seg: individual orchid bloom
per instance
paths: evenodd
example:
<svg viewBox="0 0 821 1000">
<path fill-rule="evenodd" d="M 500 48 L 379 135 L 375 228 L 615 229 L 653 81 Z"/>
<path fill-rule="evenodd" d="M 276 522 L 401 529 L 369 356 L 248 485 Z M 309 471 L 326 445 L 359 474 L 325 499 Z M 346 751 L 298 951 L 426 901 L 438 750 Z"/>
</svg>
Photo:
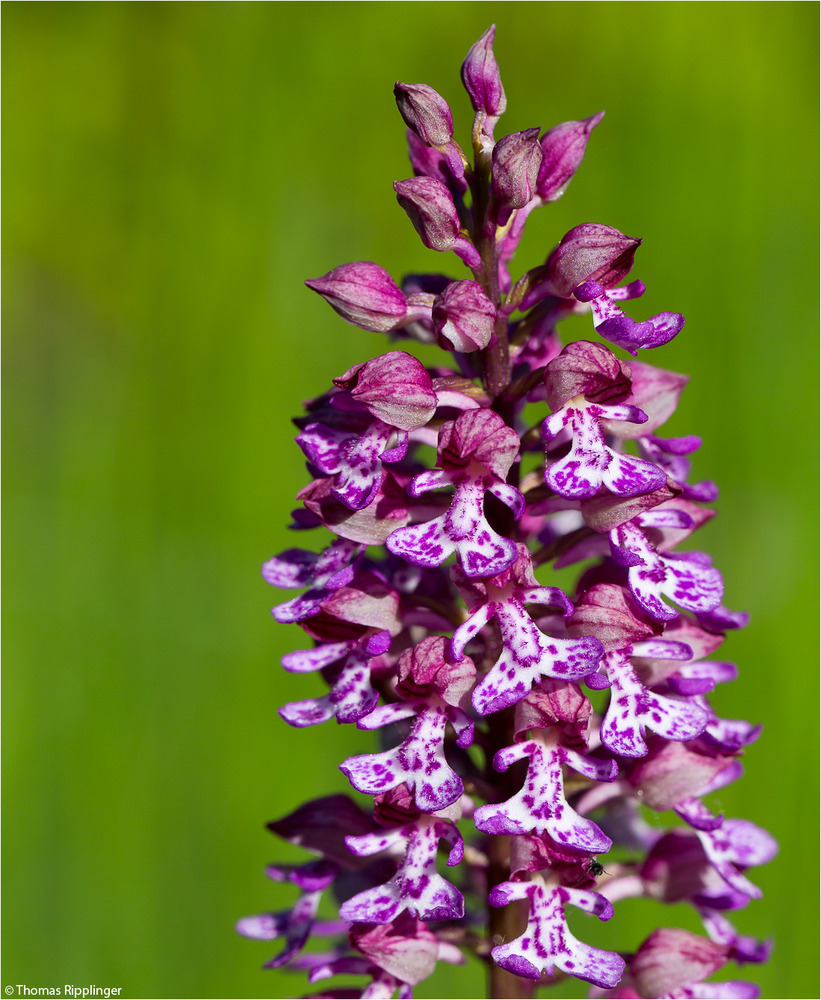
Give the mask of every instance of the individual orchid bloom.
<svg viewBox="0 0 821 1000">
<path fill-rule="evenodd" d="M 645 894 L 669 903 L 687 901 L 695 907 L 709 936 L 714 942 L 731 947 L 730 957 L 739 962 L 762 962 L 767 960 L 772 947 L 772 942 L 762 942 L 752 937 L 739 934 L 723 912 L 743 908 L 750 900 L 749 894 L 731 888 L 709 859 L 699 838 L 694 831 L 683 828 L 676 828 L 659 838 L 653 845 L 640 869 L 642 887 Z"/>
<path fill-rule="evenodd" d="M 549 884 L 537 874 L 531 882 L 503 882 L 492 889 L 489 902 L 495 906 L 504 906 L 515 900 L 529 900 L 528 928 L 519 938 L 493 948 L 491 954 L 496 963 L 516 975 L 537 980 L 545 973 L 550 977 L 555 967 L 569 975 L 605 988 L 613 987 L 618 983 L 625 966 L 624 960 L 617 954 L 593 947 L 578 940 L 569 930 L 564 913 L 565 904 L 573 905 L 606 921 L 613 916 L 613 905 L 597 892 Z"/>
<path fill-rule="evenodd" d="M 699 735 L 707 725 L 708 716 L 699 706 L 685 699 L 667 697 L 652 691 L 642 683 L 631 661 L 631 657 L 649 657 L 688 660 L 693 653 L 686 644 L 662 640 L 651 640 L 637 643 L 620 650 L 606 653 L 602 660 L 600 670 L 610 684 L 611 696 L 601 728 L 602 744 L 615 755 L 630 757 L 642 757 L 647 753 L 647 747 L 642 737 L 646 726 L 667 740 L 684 741 L 692 739 Z"/>
<path fill-rule="evenodd" d="M 533 574 L 528 552 L 521 546 L 514 567 L 480 585 L 486 597 L 454 633 L 452 641 L 452 656 L 460 658 L 467 644 L 494 618 L 498 621 L 502 643 L 501 655 L 474 690 L 473 706 L 482 716 L 498 711 L 522 700 L 541 677 L 549 677 L 565 680 L 577 680 L 595 671 L 603 651 L 600 643 L 594 638 L 569 639 L 553 637 L 542 632 L 526 610 L 525 604 L 541 604 L 559 608 L 564 617 L 573 612 L 572 602 L 557 588 L 539 586 Z"/>
<path fill-rule="evenodd" d="M 690 462 L 685 456 L 691 454 L 701 446 L 701 439 L 694 435 L 684 437 L 664 439 L 651 435 L 638 438 L 639 449 L 643 457 L 665 471 L 671 478 L 681 485 L 683 499 L 712 503 L 718 498 L 718 488 L 712 481 L 706 480 L 691 484 L 687 484 L 690 468 Z"/>
<path fill-rule="evenodd" d="M 382 479 L 381 462 L 400 461 L 406 455 L 408 440 L 407 432 L 425 424 L 434 413 L 437 403 L 430 376 L 418 360 L 403 352 L 395 351 L 354 367 L 333 382 L 340 388 L 349 391 L 352 403 L 364 406 L 373 419 L 361 433 L 352 433 L 320 423 L 309 423 L 297 438 L 297 442 L 311 462 L 323 473 L 336 476 L 332 493 L 351 510 L 359 510 L 369 506 L 376 494 Z M 346 395 L 331 396 L 330 404 L 344 410 Z"/>
<path fill-rule="evenodd" d="M 625 315 L 617 303 L 641 297 L 646 289 L 642 281 L 634 281 L 625 286 L 606 288 L 594 281 L 586 281 L 574 290 L 574 296 L 581 302 L 590 304 L 595 329 L 603 338 L 636 356 L 639 349 L 652 349 L 667 343 L 675 337 L 683 327 L 685 320 L 681 314 L 670 312 L 662 312 L 645 321 L 637 322 Z"/>
<path fill-rule="evenodd" d="M 501 572 L 515 561 L 517 554 L 516 543 L 503 537 L 491 527 L 484 513 L 484 495 L 489 492 L 512 510 L 515 519 L 524 512 L 524 498 L 518 489 L 507 484 L 503 479 L 518 453 L 519 438 L 496 413 L 485 410 L 468 410 L 453 421 L 446 422 L 440 430 L 438 459 L 441 470 L 421 473 L 412 480 L 408 492 L 413 498 L 433 489 L 454 485 L 455 493 L 447 513 L 431 521 L 398 529 L 388 538 L 387 547 L 391 552 L 414 564 L 437 567 L 454 552 L 458 553 L 462 567 L 468 576 L 481 577 Z"/>
<path fill-rule="evenodd" d="M 436 861 L 439 840 L 444 839 L 451 848 L 447 863 L 452 866 L 460 863 L 464 850 L 462 838 L 452 822 L 432 816 L 421 816 L 418 821 L 395 829 L 346 838 L 349 851 L 361 857 L 388 850 L 397 850 L 402 857 L 397 872 L 387 883 L 361 892 L 345 902 L 340 909 L 340 915 L 344 920 L 383 924 L 390 923 L 404 910 L 425 920 L 456 920 L 464 914 L 464 901 L 461 893 L 437 872 Z"/>
<path fill-rule="evenodd" d="M 770 861 L 777 854 L 777 844 L 767 831 L 744 819 L 724 819 L 718 828 L 710 830 L 695 829 L 708 859 L 718 873 L 732 889 L 753 899 L 761 898 L 761 890 L 742 874 L 749 867 L 761 865 Z"/>
<path fill-rule="evenodd" d="M 461 352 L 471 352 L 487 347 L 494 330 L 497 314 L 496 308 L 476 281 L 466 280 L 450 283 L 434 302 L 432 310 L 432 322 L 439 346 Z"/>
<path fill-rule="evenodd" d="M 474 723 L 460 706 L 473 686 L 476 668 L 468 657 L 452 661 L 446 656 L 447 646 L 445 637 L 428 637 L 416 646 L 403 652 L 397 664 L 398 678 L 397 693 L 409 700 L 376 708 L 358 723 L 359 728 L 373 730 L 410 718 L 414 720 L 409 734 L 399 747 L 377 754 L 367 754 L 347 759 L 340 767 L 358 791 L 378 795 L 402 784 L 414 792 L 417 808 L 427 811 L 442 810 L 459 799 L 463 790 L 462 781 L 447 763 L 444 746 L 447 724 L 456 732 L 456 747 L 465 748 L 472 744 Z"/>
<path fill-rule="evenodd" d="M 334 863 L 323 860 L 296 867 L 270 866 L 266 870 L 267 876 L 277 881 L 291 881 L 301 889 L 300 898 L 290 911 L 267 913 L 241 919 L 236 926 L 237 931 L 244 936 L 259 940 L 273 940 L 285 936 L 285 944 L 283 950 L 265 964 L 264 968 L 278 968 L 289 962 L 303 948 L 314 926 L 322 893 L 333 883 L 339 869 Z M 322 927 L 314 932 L 321 933 Z"/>
<path fill-rule="evenodd" d="M 361 510 L 371 505 L 382 482 L 382 463 L 403 458 L 407 450 L 407 433 L 399 433 L 397 442 L 391 442 L 398 437 L 395 429 L 380 420 L 373 420 L 362 434 L 350 434 L 319 423 L 309 424 L 297 437 L 297 443 L 314 466 L 327 475 L 334 476 L 333 495 L 352 511 Z"/>
<path fill-rule="evenodd" d="M 608 851 L 612 843 L 592 821 L 576 813 L 567 803 L 563 789 L 562 766 L 566 765 L 594 781 L 613 781 L 618 771 L 615 761 L 594 759 L 562 745 L 555 732 L 539 731 L 532 739 L 498 751 L 492 761 L 496 771 L 505 771 L 518 760 L 529 758 L 529 769 L 523 788 L 512 798 L 502 803 L 485 805 L 475 811 L 476 827 L 494 835 L 510 834 L 545 833 L 559 844 L 594 854 Z"/>
<path fill-rule="evenodd" d="M 479 141 L 483 150 L 492 143 L 494 126 L 506 108 L 507 101 L 493 49 L 493 43 L 495 36 L 495 25 L 492 25 L 470 49 L 461 67 L 461 78 L 476 113 L 476 118 L 473 131 L 475 139 Z"/>
<path fill-rule="evenodd" d="M 712 566 L 709 557 L 702 553 L 663 553 L 658 551 L 649 539 L 647 529 L 660 528 L 688 528 L 693 520 L 684 512 L 672 508 L 663 510 L 650 510 L 610 531 L 611 550 L 616 561 L 628 567 L 629 586 L 635 599 L 648 614 L 659 621 L 670 621 L 679 615 L 661 598 L 668 597 L 686 610 L 697 612 L 708 612 L 720 604 L 723 593 L 723 582 L 720 572 Z"/>
<path fill-rule="evenodd" d="M 608 419 L 642 423 L 647 417 L 639 408 L 624 405 L 602 406 L 590 403 L 580 396 L 568 402 L 560 411 L 550 415 L 543 424 L 543 434 L 547 445 L 566 427 L 572 436 L 571 450 L 567 455 L 546 465 L 545 482 L 557 494 L 573 499 L 595 496 L 602 488 L 620 497 L 631 497 L 658 489 L 666 482 L 667 474 L 653 463 L 617 452 L 607 445 L 599 421 Z"/>
<path fill-rule="evenodd" d="M 353 578 L 357 561 L 364 547 L 346 539 L 337 539 L 320 554 L 299 549 L 290 549 L 268 560 L 262 567 L 262 576 L 269 584 L 284 589 L 309 588 L 303 594 L 273 608 L 272 613 L 278 622 L 284 623 L 301 621 L 317 613 L 322 602 L 334 591 L 350 583 Z"/>
<path fill-rule="evenodd" d="M 447 763 L 444 750 L 446 727 L 449 722 L 457 734 L 456 745 L 463 748 L 472 745 L 474 726 L 468 715 L 458 707 L 450 706 L 435 696 L 425 700 L 387 705 L 376 708 L 358 722 L 359 729 L 377 729 L 413 716 L 414 720 L 410 733 L 400 746 L 388 751 L 349 758 L 339 767 L 359 792 L 376 795 L 404 783 L 414 790 L 419 809 L 430 811 L 443 809 L 458 799 L 463 791 L 462 781 Z"/>
<path fill-rule="evenodd" d="M 332 669 L 334 675 L 329 693 L 321 697 L 288 703 L 279 710 L 286 722 L 298 728 L 316 725 L 336 717 L 339 722 L 355 722 L 369 714 L 376 706 L 378 695 L 373 689 L 369 667 L 371 660 L 385 651 L 391 642 L 389 632 L 382 632 L 362 640 L 323 644 L 313 649 L 290 654 L 283 658 L 284 668 L 299 673 Z"/>
<path fill-rule="evenodd" d="M 668 342 L 679 333 L 684 324 L 684 317 L 677 313 L 665 312 L 639 323 L 624 315 L 617 303 L 642 296 L 646 288 L 641 281 L 634 281 L 624 286 L 617 285 L 632 269 L 633 259 L 641 240 L 626 236 L 613 227 L 590 223 L 575 227 L 566 234 L 547 260 L 541 281 L 534 282 L 532 289 L 521 303 L 520 308 L 528 307 L 541 298 L 549 296 L 590 305 L 597 334 L 635 356 L 639 350 L 658 347 Z"/>
</svg>

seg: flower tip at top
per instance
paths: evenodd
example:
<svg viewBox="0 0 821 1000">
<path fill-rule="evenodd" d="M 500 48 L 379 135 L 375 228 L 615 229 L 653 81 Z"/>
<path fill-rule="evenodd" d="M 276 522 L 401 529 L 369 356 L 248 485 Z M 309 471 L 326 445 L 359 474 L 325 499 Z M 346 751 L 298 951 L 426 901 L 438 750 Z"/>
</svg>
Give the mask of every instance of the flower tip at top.
<svg viewBox="0 0 821 1000">
<path fill-rule="evenodd" d="M 506 110 L 506 97 L 493 50 L 493 43 L 495 35 L 495 25 L 491 25 L 469 51 L 462 65 L 461 72 L 462 81 L 467 91 L 475 111 L 496 118 Z"/>
</svg>

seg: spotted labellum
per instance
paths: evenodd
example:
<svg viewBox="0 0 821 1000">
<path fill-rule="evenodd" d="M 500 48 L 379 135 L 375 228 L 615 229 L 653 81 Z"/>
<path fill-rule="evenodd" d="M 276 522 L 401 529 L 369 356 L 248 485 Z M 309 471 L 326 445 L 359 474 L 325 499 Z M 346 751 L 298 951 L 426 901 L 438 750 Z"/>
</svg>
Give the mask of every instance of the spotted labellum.
<svg viewBox="0 0 821 1000">
<path fill-rule="evenodd" d="M 494 52 L 493 26 L 469 49 L 460 74 L 475 116 L 469 143 L 457 141 L 450 104 L 429 85 L 397 83 L 394 94 L 407 136 L 412 175 L 393 183 L 397 201 L 443 272 L 395 278 L 374 261 L 344 263 L 306 283 L 348 323 L 391 339 L 379 357 L 351 362 L 295 421 L 308 475 L 292 525 L 308 542 L 267 559 L 262 577 L 279 591 L 272 615 L 306 633 L 299 649 L 283 657 L 290 700 L 279 709 L 283 722 L 303 731 L 335 721 L 361 730 L 361 750 L 338 764 L 352 792 L 315 797 L 268 828 L 310 856 L 295 864 L 270 866 L 267 875 L 293 889 L 292 907 L 241 919 L 238 932 L 273 944 L 264 967 L 302 973 L 312 997 L 412 997 L 414 986 L 470 953 L 486 964 L 491 997 L 532 997 L 535 987 L 575 976 L 594 997 L 756 997 L 758 989 L 723 966 L 766 961 L 772 944 L 737 932 L 731 914 L 762 895 L 749 870 L 772 859 L 778 847 L 765 830 L 715 811 L 710 796 L 741 776 L 740 758 L 761 727 L 716 715 L 708 697 L 739 672 L 718 653 L 727 632 L 746 624 L 746 616 L 724 608 L 723 576 L 690 536 L 714 516 L 715 483 L 689 481 L 691 456 L 702 444 L 697 436 L 664 436 L 688 379 L 644 359 L 683 331 L 684 318 L 675 311 L 641 314 L 642 281 L 631 277 L 641 240 L 606 224 L 584 223 L 561 235 L 543 262 L 517 277 L 510 268 L 529 213 L 564 197 L 604 114 L 494 137 L 507 102 Z M 661 925 L 641 942 L 611 932 L 628 897 L 691 905 L 702 932 Z M 561 321 L 584 313 L 592 319 L 586 338 L 564 342 Z M 576 589 L 556 586 L 551 571 L 584 563 Z M 320 676 L 325 693 L 303 697 L 296 675 Z M 607 924 L 588 944 L 583 918 L 567 916 L 576 909 Z M 294 733 L 294 750 L 307 755 L 323 735 Z"/>
</svg>

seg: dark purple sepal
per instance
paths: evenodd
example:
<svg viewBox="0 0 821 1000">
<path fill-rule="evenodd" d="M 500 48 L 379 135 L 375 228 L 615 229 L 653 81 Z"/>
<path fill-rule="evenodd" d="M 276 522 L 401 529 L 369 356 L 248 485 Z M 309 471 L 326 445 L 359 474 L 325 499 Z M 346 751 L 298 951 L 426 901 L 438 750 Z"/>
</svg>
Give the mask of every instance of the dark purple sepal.
<svg viewBox="0 0 821 1000">
<path fill-rule="evenodd" d="M 626 963 L 619 955 L 590 946 L 578 940 L 569 930 L 564 914 L 564 906 L 570 904 L 608 921 L 613 913 L 612 905 L 601 895 L 591 890 L 546 884 L 537 874 L 532 882 L 503 882 L 490 891 L 489 901 L 492 906 L 505 906 L 514 901 L 527 899 L 530 905 L 527 929 L 520 937 L 491 949 L 491 955 L 496 964 L 519 976 L 539 980 L 544 972 L 551 978 L 554 967 L 570 975 L 603 988 L 611 988 L 619 982 Z"/>
<path fill-rule="evenodd" d="M 366 261 L 340 265 L 320 278 L 308 280 L 305 284 L 320 295 L 347 321 L 361 328 L 376 332 L 385 332 L 403 325 L 407 314 L 407 304 L 405 296 L 385 269 L 375 263 Z"/>
<path fill-rule="evenodd" d="M 347 835 L 363 835 L 371 832 L 376 828 L 373 820 L 345 794 L 336 794 L 311 800 L 286 816 L 266 824 L 268 830 L 285 840 L 321 855 L 347 869 L 361 868 L 361 861 L 349 852 L 344 842 Z"/>
<path fill-rule="evenodd" d="M 556 126 L 544 134 L 540 140 L 543 156 L 536 183 L 536 192 L 543 201 L 553 202 L 559 199 L 564 193 L 571 180 L 583 161 L 590 132 L 603 119 L 604 111 L 582 120 L 566 122 Z"/>
</svg>

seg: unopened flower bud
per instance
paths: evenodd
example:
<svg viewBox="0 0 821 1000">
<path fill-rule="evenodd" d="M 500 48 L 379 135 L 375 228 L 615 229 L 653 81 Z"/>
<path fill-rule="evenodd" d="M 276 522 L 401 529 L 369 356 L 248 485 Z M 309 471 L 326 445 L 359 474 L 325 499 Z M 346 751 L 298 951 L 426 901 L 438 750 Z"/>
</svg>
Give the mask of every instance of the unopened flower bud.
<svg viewBox="0 0 821 1000">
<path fill-rule="evenodd" d="M 576 226 L 565 235 L 549 257 L 547 264 L 552 293 L 567 298 L 578 285 L 587 281 L 594 281 L 605 287 L 611 287 L 623 279 L 632 268 L 635 251 L 641 243 L 640 239 L 628 237 L 611 226 L 590 223 Z"/>
<path fill-rule="evenodd" d="M 517 209 L 522 207 L 532 199 L 536 190 L 536 183 L 542 158 L 542 149 L 538 141 L 539 128 L 532 128 L 503 137 L 494 147 L 492 157 L 492 186 L 494 195 L 499 203 L 507 209 Z"/>
<path fill-rule="evenodd" d="M 496 118 L 506 110 L 506 99 L 493 49 L 493 44 L 496 25 L 492 25 L 470 49 L 462 65 L 461 76 L 475 111 L 484 113 Z"/>
<path fill-rule="evenodd" d="M 407 126 L 428 146 L 442 146 L 450 142 L 453 134 L 452 114 L 446 101 L 431 87 L 425 84 L 405 84 L 398 81 L 394 88 L 394 94 L 399 111 Z"/>
<path fill-rule="evenodd" d="M 319 278 L 305 281 L 306 285 L 319 294 L 347 321 L 368 331 L 385 332 L 401 326 L 407 312 L 407 305 L 405 296 L 385 269 L 373 262 L 356 262 L 341 265 Z"/>
<path fill-rule="evenodd" d="M 460 234 L 461 224 L 452 196 L 443 181 L 428 177 L 416 177 L 405 181 L 393 182 L 398 201 L 408 215 L 426 247 L 440 252 L 453 249 L 471 268 L 479 265 L 480 256 L 470 242 Z"/>
<path fill-rule="evenodd" d="M 434 301 L 432 315 L 434 329 L 439 345 L 444 348 L 466 353 L 487 347 L 493 332 L 496 319 L 496 308 L 476 281 L 465 280 L 452 283 Z"/>
<path fill-rule="evenodd" d="M 405 352 L 393 351 L 361 364 L 354 365 L 343 375 L 332 380 L 336 386 L 350 391 L 353 397 L 365 406 L 373 416 L 392 426 L 405 430 L 409 430 L 423 425 L 433 416 L 437 403 L 430 376 L 420 361 Z"/>
<path fill-rule="evenodd" d="M 540 140 L 543 156 L 536 184 L 536 193 L 545 201 L 552 202 L 557 200 L 562 196 L 574 174 L 583 161 L 590 132 L 602 119 L 604 111 L 583 120 L 567 122 L 561 124 L 548 131 Z"/>
</svg>

